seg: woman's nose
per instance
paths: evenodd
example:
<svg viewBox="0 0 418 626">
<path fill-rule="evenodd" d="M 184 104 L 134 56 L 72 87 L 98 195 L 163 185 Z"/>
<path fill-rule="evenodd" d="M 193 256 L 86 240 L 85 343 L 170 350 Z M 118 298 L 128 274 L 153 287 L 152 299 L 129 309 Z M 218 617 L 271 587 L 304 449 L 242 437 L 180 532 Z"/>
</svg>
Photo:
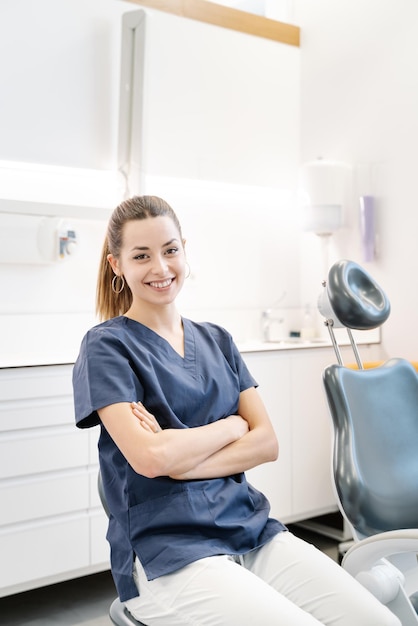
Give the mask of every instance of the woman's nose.
<svg viewBox="0 0 418 626">
<path fill-rule="evenodd" d="M 165 258 L 161 256 L 158 256 L 153 258 L 152 269 L 155 273 L 159 272 L 157 273 L 165 272 L 167 268 L 167 262 Z"/>
</svg>

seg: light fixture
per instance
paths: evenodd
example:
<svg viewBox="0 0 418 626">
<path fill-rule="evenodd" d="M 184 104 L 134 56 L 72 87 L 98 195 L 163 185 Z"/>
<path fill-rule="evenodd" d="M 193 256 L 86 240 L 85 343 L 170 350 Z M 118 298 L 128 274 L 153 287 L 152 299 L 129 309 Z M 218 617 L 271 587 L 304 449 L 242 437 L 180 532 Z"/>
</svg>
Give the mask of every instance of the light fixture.
<svg viewBox="0 0 418 626">
<path fill-rule="evenodd" d="M 87 207 L 113 208 L 123 200 L 126 190 L 126 181 L 123 173 L 117 170 L 102 170 L 12 161 L 0 161 L 0 199 L 27 202 L 38 202 L 52 204 L 62 204 Z"/>
</svg>

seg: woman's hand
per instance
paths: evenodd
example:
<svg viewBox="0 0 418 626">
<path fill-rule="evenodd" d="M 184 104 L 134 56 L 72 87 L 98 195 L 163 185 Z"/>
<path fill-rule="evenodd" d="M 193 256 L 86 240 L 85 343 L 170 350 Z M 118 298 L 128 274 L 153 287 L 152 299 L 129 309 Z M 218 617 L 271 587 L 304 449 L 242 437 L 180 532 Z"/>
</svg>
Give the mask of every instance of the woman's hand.
<svg viewBox="0 0 418 626">
<path fill-rule="evenodd" d="M 140 425 L 146 430 L 153 433 L 157 433 L 162 430 L 156 419 L 152 414 L 147 411 L 141 402 L 135 402 L 131 404 L 132 412 L 139 421 Z"/>
<path fill-rule="evenodd" d="M 249 425 L 247 421 L 239 415 L 231 415 L 224 419 L 230 422 L 234 429 L 235 435 L 235 440 L 238 440 L 249 432 Z"/>
<path fill-rule="evenodd" d="M 171 479 L 184 480 L 216 478 L 228 476 L 245 471 L 263 463 L 274 461 L 278 455 L 278 442 L 265 407 L 255 387 L 241 392 L 238 410 L 239 415 L 231 415 L 223 420 L 219 420 L 217 424 L 224 422 L 227 427 L 232 429 L 233 441 L 184 472 L 170 472 Z"/>
<path fill-rule="evenodd" d="M 140 401 L 131 403 L 132 412 L 139 421 L 140 425 L 146 430 L 153 433 L 157 433 L 162 430 L 155 416 L 145 409 L 144 405 Z M 224 419 L 228 421 L 234 435 L 234 440 L 240 439 L 243 436 L 248 433 L 249 429 L 248 422 L 238 415 L 231 415 Z"/>
</svg>

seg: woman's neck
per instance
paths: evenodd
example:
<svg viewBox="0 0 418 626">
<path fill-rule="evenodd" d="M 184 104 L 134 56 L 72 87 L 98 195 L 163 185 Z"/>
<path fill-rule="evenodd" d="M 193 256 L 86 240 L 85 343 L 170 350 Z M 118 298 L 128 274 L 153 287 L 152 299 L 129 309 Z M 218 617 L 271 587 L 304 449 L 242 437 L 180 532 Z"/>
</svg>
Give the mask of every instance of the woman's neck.
<svg viewBox="0 0 418 626">
<path fill-rule="evenodd" d="M 133 305 L 125 314 L 125 316 L 138 322 L 144 325 L 168 341 L 177 352 L 184 357 L 184 332 L 182 319 L 178 311 L 173 307 L 168 307 L 163 309 L 160 307 L 156 310 L 143 307 L 137 309 Z"/>
</svg>

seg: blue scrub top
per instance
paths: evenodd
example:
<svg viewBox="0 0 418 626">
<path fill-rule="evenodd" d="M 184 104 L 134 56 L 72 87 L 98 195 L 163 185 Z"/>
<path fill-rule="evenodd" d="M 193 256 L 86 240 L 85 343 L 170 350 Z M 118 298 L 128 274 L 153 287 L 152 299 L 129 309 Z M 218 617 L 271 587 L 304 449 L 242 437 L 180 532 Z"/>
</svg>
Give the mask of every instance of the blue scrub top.
<svg viewBox="0 0 418 626">
<path fill-rule="evenodd" d="M 183 359 L 166 340 L 145 326 L 121 315 L 96 326 L 85 335 L 73 372 L 74 401 L 77 427 L 86 428 L 100 424 L 99 457 L 104 490 L 110 512 L 107 537 L 111 547 L 111 567 L 120 600 L 125 601 L 139 594 L 132 575 L 134 556 L 138 556 L 149 580 L 174 571 L 198 559 L 219 554 L 243 554 L 262 545 L 286 527 L 269 516 L 270 506 L 264 495 L 248 484 L 244 473 L 217 479 L 178 481 L 165 476 L 151 479 L 136 473 L 130 466 L 101 423 L 96 410 L 113 403 L 140 401 L 157 419 L 162 428 L 187 428 L 204 425 L 237 413 L 240 392 L 256 385 L 229 333 L 219 326 L 208 323 L 196 323 L 183 318 L 185 350 Z"/>
</svg>

